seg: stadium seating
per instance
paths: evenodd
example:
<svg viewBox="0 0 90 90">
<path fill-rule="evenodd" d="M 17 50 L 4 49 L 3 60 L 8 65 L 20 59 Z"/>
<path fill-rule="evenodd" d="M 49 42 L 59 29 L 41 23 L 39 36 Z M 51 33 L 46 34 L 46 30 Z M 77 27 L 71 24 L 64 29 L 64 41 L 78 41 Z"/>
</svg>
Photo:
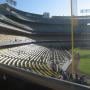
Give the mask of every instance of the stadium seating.
<svg viewBox="0 0 90 90">
<path fill-rule="evenodd" d="M 68 61 L 70 60 L 70 55 L 68 53 L 70 52 L 66 51 L 62 50 L 63 49 L 52 48 L 48 48 L 41 46 L 33 44 L 30 45 L 20 46 L 19 47 L 9 48 L 1 50 L 0 51 L 0 63 L 1 63 L 12 66 L 17 67 L 22 69 L 22 68 L 28 71 L 32 71 L 33 72 L 41 75 L 48 76 L 58 77 L 60 73 L 58 73 L 60 68 Z M 55 70 L 54 72 L 51 65 L 52 62 L 56 63 L 54 64 L 58 66 Z M 68 59 L 65 59 L 66 58 Z"/>
<path fill-rule="evenodd" d="M 8 67 L 8 66 L 15 69 L 19 72 L 19 70 L 22 70 L 31 75 L 32 72 L 35 75 L 49 79 L 49 81 L 51 77 L 51 80 L 56 79 L 57 81 L 61 81 L 57 79 L 66 80 L 70 80 L 67 78 L 68 79 L 64 79 L 64 73 L 66 74 L 65 72 L 71 63 L 71 55 L 70 53 L 65 47 L 71 49 L 70 48 L 71 44 L 71 27 L 70 17 L 68 16 L 59 17 L 44 18 L 43 15 L 41 15 L 30 13 L 24 12 L 14 8 L 6 4 L 2 4 L 1 6 L 0 4 L 0 31 L 3 31 L 1 33 L 5 33 L 9 31 L 10 31 L 8 34 L 17 34 L 18 31 L 19 35 L 29 36 L 29 38 L 19 36 L 9 35 L 0 35 L 0 46 L 4 46 L 6 45 L 8 46 L 4 48 L 6 49 L 0 49 L 0 64 Z M 89 26 L 87 29 L 86 28 L 83 27 L 82 29 L 81 25 L 85 26 L 87 22 L 85 21 L 83 24 L 82 20 L 84 18 L 79 17 L 78 20 L 79 23 L 77 28 L 74 30 L 77 34 L 77 38 L 75 35 L 76 45 L 78 46 L 82 46 L 81 42 L 87 40 L 86 35 L 84 32 L 81 33 L 81 30 L 84 31 L 85 28 L 88 32 L 89 30 Z M 15 47 L 11 48 L 9 47 L 12 45 L 14 45 L 15 43 Z M 3 78 L 5 78 L 6 75 L 3 75 Z M 17 44 L 19 44 L 22 46 L 17 46 Z M 70 75 L 68 74 L 65 76 L 67 77 Z M 24 45 L 24 43 L 28 44 L 29 45 Z M 61 84 L 62 86 L 64 87 L 61 82 Z M 71 79 L 74 80 L 75 78 Z M 62 49 L 63 47 L 65 48 L 63 49 Z M 1 70 L 2 68 L 2 67 L 0 68 Z M 63 71 L 63 73 L 60 72 Z M 63 77 L 63 79 L 60 78 Z M 82 38 L 85 37 L 84 39 Z M 66 88 L 67 90 L 67 85 Z M 22 33 L 23 31 L 23 35 Z"/>
<path fill-rule="evenodd" d="M 0 34 L 0 46 L 9 45 L 17 44 L 24 43 L 32 42 L 35 41 L 31 39 L 26 37 L 21 36 L 9 35 L 4 34 Z"/>
<path fill-rule="evenodd" d="M 0 15 L 0 19 L 4 22 L 13 26 L 15 26 L 22 29 L 29 30 L 29 31 L 33 29 L 25 25 L 12 20 L 12 19 L 9 18 L 1 14 Z"/>
</svg>

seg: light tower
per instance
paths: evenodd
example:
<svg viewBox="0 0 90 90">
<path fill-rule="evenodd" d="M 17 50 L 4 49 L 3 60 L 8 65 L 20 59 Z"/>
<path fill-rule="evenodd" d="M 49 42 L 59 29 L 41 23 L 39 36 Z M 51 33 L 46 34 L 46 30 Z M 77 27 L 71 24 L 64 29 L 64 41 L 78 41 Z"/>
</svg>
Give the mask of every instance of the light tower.
<svg viewBox="0 0 90 90">
<path fill-rule="evenodd" d="M 7 3 L 12 6 L 16 6 L 17 3 L 16 0 L 6 0 L 6 4 Z"/>
<path fill-rule="evenodd" d="M 16 6 L 17 3 L 16 0 L 5 0 L 8 5 L 12 6 Z M 11 15 L 12 9 L 11 8 L 7 6 L 6 8 L 9 12 L 9 18 Z"/>
</svg>

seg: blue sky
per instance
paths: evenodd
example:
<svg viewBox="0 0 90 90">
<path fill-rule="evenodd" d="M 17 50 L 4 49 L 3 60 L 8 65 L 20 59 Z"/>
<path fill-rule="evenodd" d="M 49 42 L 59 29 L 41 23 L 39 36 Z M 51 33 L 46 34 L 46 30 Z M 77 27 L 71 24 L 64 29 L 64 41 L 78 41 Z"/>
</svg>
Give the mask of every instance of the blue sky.
<svg viewBox="0 0 90 90">
<path fill-rule="evenodd" d="M 43 12 L 48 12 L 52 15 L 60 15 L 69 14 L 69 12 L 67 12 L 66 8 L 67 10 L 67 6 L 69 9 L 70 6 L 68 1 L 70 0 L 16 0 L 18 1 L 17 8 L 19 8 L 23 10 L 25 9 L 26 11 L 30 12 L 43 14 Z M 21 6 L 23 7 L 20 7 Z"/>
<path fill-rule="evenodd" d="M 18 8 L 18 9 L 33 13 L 42 14 L 44 13 L 42 12 L 49 12 L 51 16 L 54 15 L 52 16 L 56 15 L 59 16 L 66 15 L 70 15 L 70 0 L 15 0 L 17 1 L 17 5 L 16 8 Z M 81 15 L 80 10 L 83 9 L 90 9 L 90 0 L 77 0 L 78 2 L 78 6 L 77 4 L 78 8 L 78 15 Z M 0 0 L 0 2 L 4 1 L 5 0 Z"/>
</svg>

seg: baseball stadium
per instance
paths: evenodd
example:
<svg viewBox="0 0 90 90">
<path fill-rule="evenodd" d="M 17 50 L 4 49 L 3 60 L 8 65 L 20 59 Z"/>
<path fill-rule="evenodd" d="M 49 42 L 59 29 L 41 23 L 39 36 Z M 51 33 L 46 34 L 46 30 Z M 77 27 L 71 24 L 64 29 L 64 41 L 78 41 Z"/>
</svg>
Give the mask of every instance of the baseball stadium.
<svg viewBox="0 0 90 90">
<path fill-rule="evenodd" d="M 3 89 L 12 90 L 26 90 L 24 89 L 33 90 L 90 90 L 90 38 L 90 16 L 55 16 L 49 17 L 48 13 L 39 14 L 27 12 L 17 9 L 9 4 L 7 3 L 1 3 L 0 6 L 0 89 L 5 90 Z"/>
</svg>

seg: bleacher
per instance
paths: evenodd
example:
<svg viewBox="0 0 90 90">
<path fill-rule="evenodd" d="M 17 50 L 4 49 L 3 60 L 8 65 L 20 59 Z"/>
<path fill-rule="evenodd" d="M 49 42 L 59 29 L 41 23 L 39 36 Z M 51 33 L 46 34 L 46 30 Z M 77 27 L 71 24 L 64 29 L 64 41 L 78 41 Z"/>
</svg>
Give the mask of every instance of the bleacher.
<svg viewBox="0 0 90 90">
<path fill-rule="evenodd" d="M 59 50 L 52 48 L 48 48 L 41 46 L 32 44 L 30 45 L 21 46 L 17 47 L 4 49 L 0 50 L 0 63 L 5 64 L 7 65 L 16 67 L 27 70 L 27 71 L 31 71 L 38 74 L 46 76 L 52 76 L 58 78 L 58 76 L 61 74 L 57 72 L 59 72 L 59 71 L 66 62 L 70 60 L 70 55 L 67 53 L 68 52 L 60 49 Z M 56 66 L 54 69 L 56 70 L 53 71 L 51 64 L 52 62 L 54 62 Z"/>
</svg>

